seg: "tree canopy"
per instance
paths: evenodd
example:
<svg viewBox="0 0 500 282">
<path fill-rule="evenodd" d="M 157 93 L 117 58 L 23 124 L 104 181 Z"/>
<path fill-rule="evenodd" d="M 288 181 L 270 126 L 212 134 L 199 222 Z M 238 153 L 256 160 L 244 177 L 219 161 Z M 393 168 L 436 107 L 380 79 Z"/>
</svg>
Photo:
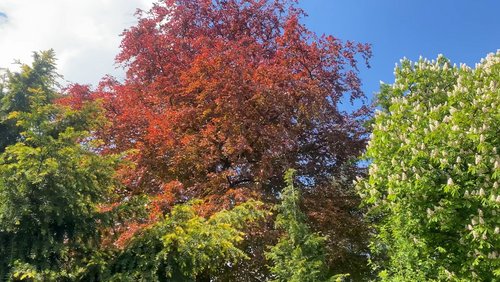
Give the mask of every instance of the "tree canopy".
<svg viewBox="0 0 500 282">
<path fill-rule="evenodd" d="M 143 191 L 157 191 L 163 182 L 180 181 L 189 195 L 232 195 L 237 198 L 236 190 L 248 195 L 248 187 L 254 187 L 273 196 L 287 166 L 297 167 L 299 174 L 309 178 L 311 184 L 330 178 L 363 149 L 364 140 L 361 119 L 366 112 L 357 112 L 351 115 L 340 111 L 337 105 L 345 94 L 355 100 L 363 96 L 357 76 L 356 53 L 366 58 L 370 55 L 369 46 L 350 42 L 344 43 L 332 36 L 318 37 L 298 22 L 303 12 L 294 6 L 292 1 L 203 1 L 160 1 L 148 12 L 139 13 L 139 23 L 125 32 L 118 61 L 127 68 L 127 78 L 123 84 L 113 80 L 104 80 L 94 95 L 103 98 L 112 124 L 106 132 L 108 149 L 113 151 L 133 148 L 139 151 L 136 157 L 137 168 L 130 176 L 131 189 Z"/>
<path fill-rule="evenodd" d="M 306 28 L 300 21 L 304 14 L 295 1 L 281 0 L 262 1 L 244 0 L 217 1 L 205 0 L 167 0 L 156 3 L 150 11 L 139 11 L 137 24 L 124 32 L 120 53 L 116 60 L 128 71 L 124 82 L 111 78 L 104 79 L 95 91 L 78 85 L 67 103 L 77 105 L 85 100 L 102 99 L 110 125 L 98 132 L 105 152 L 121 152 L 132 149 L 136 152 L 130 159 L 136 166 L 122 175 L 130 195 L 144 194 L 153 195 L 171 193 L 169 205 L 198 197 L 204 201 L 207 215 L 223 208 L 229 208 L 248 199 L 259 199 L 267 203 L 276 203 L 278 193 L 284 186 L 282 176 L 288 168 L 296 169 L 301 188 L 307 189 L 306 197 L 317 204 L 307 211 L 314 219 L 314 228 L 329 233 L 330 264 L 358 267 L 364 263 L 366 231 L 357 208 L 359 201 L 353 189 L 352 180 L 361 173 L 355 160 L 363 151 L 367 136 L 363 124 L 371 111 L 363 104 L 364 98 L 358 73 L 359 60 L 364 64 L 371 55 L 370 45 L 341 40 L 332 36 L 318 36 Z M 361 106 L 350 112 L 339 110 L 340 102 L 348 100 L 361 102 Z M 350 222 L 333 231 L 329 231 L 332 217 L 338 222 Z"/>
<path fill-rule="evenodd" d="M 158 0 L 149 11 L 138 11 L 135 24 L 123 32 L 117 63 L 127 72 L 122 80 L 107 76 L 96 86 L 76 84 L 61 86 L 54 51 L 34 52 L 32 64 L 19 64 L 19 71 L 8 71 L 0 83 L 0 281 L 263 281 L 290 282 L 367 281 L 494 281 L 500 280 L 500 227 L 498 186 L 500 174 L 500 51 L 489 55 L 473 68 L 453 65 L 443 55 L 432 61 L 421 59 L 415 63 L 404 58 L 396 68 L 393 84 L 382 84 L 375 105 L 368 105 L 360 86 L 359 68 L 369 64 L 371 45 L 341 40 L 329 35 L 318 36 L 303 24 L 304 13 L 296 0 Z"/>
<path fill-rule="evenodd" d="M 371 160 L 369 178 L 359 186 L 366 205 L 370 207 L 370 214 L 377 232 L 372 245 L 372 250 L 378 257 L 374 262 L 383 280 L 394 281 L 494 281 L 500 276 L 498 255 L 500 218 L 497 213 L 500 206 L 498 191 L 500 171 L 498 148 L 500 144 L 500 108 L 498 104 L 500 100 L 500 53 L 491 54 L 473 69 L 465 65 L 454 66 L 442 56 L 433 61 L 422 59 L 415 63 L 403 59 L 395 72 L 395 83 L 383 85 L 379 96 L 380 111 L 375 116 L 372 139 L 369 144 L 366 156 Z"/>
<path fill-rule="evenodd" d="M 3 152 L 0 156 L 0 256 L 2 260 L 0 264 L 0 277 L 19 276 L 34 277 L 36 272 L 44 279 L 56 279 L 54 275 L 69 275 L 70 268 L 76 267 L 82 257 L 73 255 L 79 249 L 83 254 L 98 246 L 99 234 L 96 230 L 100 220 L 97 205 L 105 201 L 115 182 L 113 178 L 116 160 L 113 156 L 99 156 L 94 150 L 93 141 L 88 133 L 99 123 L 100 110 L 91 102 L 79 112 L 53 103 L 57 96 L 56 87 L 55 59 L 52 51 L 34 53 L 34 61 L 31 66 L 23 64 L 20 72 L 10 74 L 1 100 L 2 116 L 2 129 L 6 132 Z"/>
</svg>

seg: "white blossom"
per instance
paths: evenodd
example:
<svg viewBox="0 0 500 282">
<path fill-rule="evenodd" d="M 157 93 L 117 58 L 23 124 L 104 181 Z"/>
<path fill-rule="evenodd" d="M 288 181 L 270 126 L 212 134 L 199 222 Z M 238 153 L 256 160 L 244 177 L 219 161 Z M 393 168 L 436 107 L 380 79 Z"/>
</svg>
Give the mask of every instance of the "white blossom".
<svg viewBox="0 0 500 282">
<path fill-rule="evenodd" d="M 433 149 L 431 152 L 431 157 L 436 158 L 438 157 L 438 152 L 437 151 Z"/>
<path fill-rule="evenodd" d="M 483 188 L 480 188 L 479 192 L 479 196 L 481 196 L 481 197 L 485 195 L 485 192 Z"/>
<path fill-rule="evenodd" d="M 402 182 L 403 181 L 407 180 L 407 176 L 406 173 L 403 172 L 401 178 Z"/>
<path fill-rule="evenodd" d="M 452 178 L 448 178 L 447 185 L 450 186 L 454 185 L 454 182 Z"/>
<path fill-rule="evenodd" d="M 475 158 L 475 164 L 478 165 L 479 165 L 482 160 L 482 156 L 480 155 L 476 155 Z"/>
<path fill-rule="evenodd" d="M 434 213 L 434 211 L 429 208 L 426 209 L 428 210 L 426 210 L 428 218 L 432 217 Z"/>
</svg>

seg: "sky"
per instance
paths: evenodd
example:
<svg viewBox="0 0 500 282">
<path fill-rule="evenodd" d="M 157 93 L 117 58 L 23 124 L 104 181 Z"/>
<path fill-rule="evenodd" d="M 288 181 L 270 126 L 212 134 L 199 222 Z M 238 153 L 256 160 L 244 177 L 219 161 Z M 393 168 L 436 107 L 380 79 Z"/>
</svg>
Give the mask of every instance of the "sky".
<svg viewBox="0 0 500 282">
<path fill-rule="evenodd" d="M 380 81 L 392 82 L 395 63 L 404 57 L 416 60 L 421 56 L 431 59 L 436 58 L 438 54 L 443 54 L 457 64 L 462 62 L 472 66 L 489 53 L 500 49 L 500 0 L 483 0 L 479 1 L 457 0 L 300 0 L 300 6 L 310 15 L 302 21 L 317 34 L 330 34 L 340 39 L 371 43 L 373 48 L 373 57 L 370 61 L 371 68 L 360 67 L 360 75 L 365 93 L 371 98 L 378 90 Z M 13 64 L 15 58 L 28 63 L 33 51 L 53 48 L 57 54 L 59 71 L 68 82 L 75 82 L 95 85 L 106 73 L 123 78 L 123 71 L 114 66 L 114 57 L 119 53 L 120 34 L 123 30 L 136 22 L 134 14 L 137 8 L 146 9 L 152 5 L 150 0 L 87 0 L 83 1 L 69 0 L 0 0 L 0 68 L 16 68 Z"/>
<path fill-rule="evenodd" d="M 372 44 L 373 57 L 370 61 L 371 69 L 361 68 L 359 73 L 363 83 L 363 88 L 368 97 L 372 98 L 374 93 L 378 92 L 380 81 L 390 83 L 394 81 L 393 73 L 395 65 L 401 58 L 405 57 L 415 61 L 421 56 L 430 59 L 435 59 L 440 53 L 455 63 L 465 63 L 472 67 L 489 53 L 496 52 L 500 47 L 500 0 L 483 0 L 479 1 L 463 0 L 322 0 L 302 0 L 301 5 L 309 16 L 305 21 L 306 25 L 317 33 L 322 34 L 330 34 L 341 39 L 368 43 Z"/>
<path fill-rule="evenodd" d="M 119 35 L 128 27 L 137 22 L 134 15 L 137 8 L 146 9 L 151 6 L 151 1 L 146 0 L 7 0 L 0 0 L 0 68 L 15 69 L 14 61 L 19 60 L 27 63 L 31 62 L 32 51 L 54 49 L 58 60 L 58 69 L 67 81 L 89 84 L 96 84 L 100 78 L 107 74 L 119 76 L 123 73 L 115 68 L 114 59 L 118 52 L 121 39 Z"/>
</svg>

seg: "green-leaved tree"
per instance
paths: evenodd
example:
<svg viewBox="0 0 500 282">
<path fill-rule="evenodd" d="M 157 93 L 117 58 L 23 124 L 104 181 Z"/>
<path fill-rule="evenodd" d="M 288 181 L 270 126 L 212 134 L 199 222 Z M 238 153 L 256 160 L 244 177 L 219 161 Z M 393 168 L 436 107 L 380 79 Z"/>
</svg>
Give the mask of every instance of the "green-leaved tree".
<svg viewBox="0 0 500 282">
<path fill-rule="evenodd" d="M 257 220 L 262 219 L 265 214 L 259 202 L 249 201 L 229 210 L 225 210 L 214 214 L 208 218 L 201 217 L 197 214 L 193 205 L 183 204 L 174 206 L 172 211 L 157 223 L 136 234 L 120 253 L 107 264 L 108 276 L 104 276 L 104 280 L 117 281 L 212 281 L 211 276 L 222 267 L 234 265 L 249 257 L 237 245 L 243 240 L 245 235 L 243 231 L 246 225 Z"/>
<path fill-rule="evenodd" d="M 369 214 L 376 230 L 372 245 L 374 266 L 384 281 L 493 281 L 500 279 L 500 261 L 498 252 L 500 245 L 500 197 L 498 188 L 500 180 L 500 157 L 498 152 L 500 143 L 500 53 L 491 54 L 473 69 L 465 65 L 453 66 L 441 55 L 436 61 L 420 60 L 414 63 L 403 59 L 395 71 L 395 82 L 391 85 L 383 85 L 379 97 L 380 111 L 376 114 L 372 136 L 366 155 L 370 161 L 369 178 L 359 184 L 359 191 L 370 210 Z"/>
</svg>

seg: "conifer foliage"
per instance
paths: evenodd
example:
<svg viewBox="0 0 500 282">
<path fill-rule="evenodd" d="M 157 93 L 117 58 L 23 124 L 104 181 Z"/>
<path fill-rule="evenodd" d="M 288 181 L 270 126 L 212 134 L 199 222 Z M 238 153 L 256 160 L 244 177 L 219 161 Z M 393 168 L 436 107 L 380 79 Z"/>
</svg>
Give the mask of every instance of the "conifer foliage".
<svg viewBox="0 0 500 282">
<path fill-rule="evenodd" d="M 225 265 L 233 265 L 250 258 L 237 246 L 244 238 L 245 233 L 242 232 L 248 224 L 262 218 L 265 214 L 259 202 L 248 201 L 229 210 L 218 212 L 206 219 L 197 214 L 193 204 L 176 205 L 171 212 L 160 221 L 134 237 L 107 267 L 111 276 L 104 276 L 104 280 L 123 281 L 211 281 L 211 277 Z"/>
<path fill-rule="evenodd" d="M 61 96 L 57 89 L 54 52 L 48 51 L 34 54 L 33 65 L 22 65 L 21 72 L 10 74 L 2 93 L 2 123 L 9 132 L 10 143 L 0 155 L 0 280 L 13 281 L 196 281 L 208 279 L 224 265 L 235 264 L 249 257 L 237 246 L 244 238 L 244 231 L 249 224 L 263 218 L 266 214 L 260 202 L 248 201 L 229 210 L 216 213 L 207 218 L 202 217 L 196 208 L 200 203 L 176 205 L 167 213 L 157 213 L 154 222 L 146 222 L 143 229 L 120 244 L 109 244 L 110 237 L 117 234 L 109 231 L 120 227 L 132 216 L 136 222 L 143 220 L 145 207 L 156 206 L 156 198 L 132 197 L 120 205 L 113 205 L 113 201 L 120 193 L 120 185 L 115 177 L 122 157 L 108 154 L 100 155 L 100 141 L 91 133 L 105 122 L 98 103 L 85 101 L 77 105 L 66 106 L 68 97 Z"/>
<path fill-rule="evenodd" d="M 97 87 L 75 84 L 61 90 L 54 51 L 34 52 L 32 65 L 21 64 L 18 72 L 9 72 L 0 83 L 0 281 L 249 281 L 301 282 L 364 281 L 377 277 L 382 281 L 500 281 L 500 153 L 500 51 L 489 55 L 473 68 L 453 65 L 441 55 L 436 60 L 402 61 L 395 71 L 394 84 L 382 84 L 375 117 L 365 103 L 358 74 L 360 65 L 367 65 L 372 52 L 369 45 L 314 34 L 301 21 L 306 14 L 298 7 L 298 0 L 158 0 L 149 11 L 137 11 L 137 24 L 124 31 L 117 62 L 127 73 L 122 81 L 106 76 Z M 367 171 L 361 166 L 358 157 L 365 152 Z M 350 110 L 340 110 L 350 101 Z"/>
<path fill-rule="evenodd" d="M 0 157 L 0 279 L 12 278 L 23 279 L 48 280 L 69 279 L 86 254 L 98 246 L 99 239 L 98 228 L 100 220 L 97 205 L 105 200 L 114 184 L 113 178 L 116 160 L 113 156 L 101 157 L 93 149 L 93 139 L 89 139 L 89 132 L 100 122 L 100 112 L 94 104 L 88 104 L 79 112 L 53 103 L 57 96 L 56 87 L 55 59 L 52 51 L 34 53 L 34 61 L 32 65 L 22 65 L 20 73 L 11 73 L 6 83 L 5 92 L 1 93 L 1 127 L 6 138 L 2 138 L 3 152 Z"/>
<path fill-rule="evenodd" d="M 301 201 L 300 191 L 293 184 L 295 170 L 288 170 L 285 176 L 285 181 L 287 185 L 283 190 L 281 196 L 281 203 L 277 206 L 278 214 L 275 223 L 277 228 L 284 230 L 284 234 L 279 241 L 266 255 L 272 264 L 271 270 L 272 276 L 272 281 L 281 282 L 308 282 L 331 281 L 340 281 L 342 275 L 331 276 L 325 261 L 325 244 L 326 238 L 317 233 L 312 232 L 307 224 L 307 217 L 301 210 L 299 205 Z"/>
</svg>

